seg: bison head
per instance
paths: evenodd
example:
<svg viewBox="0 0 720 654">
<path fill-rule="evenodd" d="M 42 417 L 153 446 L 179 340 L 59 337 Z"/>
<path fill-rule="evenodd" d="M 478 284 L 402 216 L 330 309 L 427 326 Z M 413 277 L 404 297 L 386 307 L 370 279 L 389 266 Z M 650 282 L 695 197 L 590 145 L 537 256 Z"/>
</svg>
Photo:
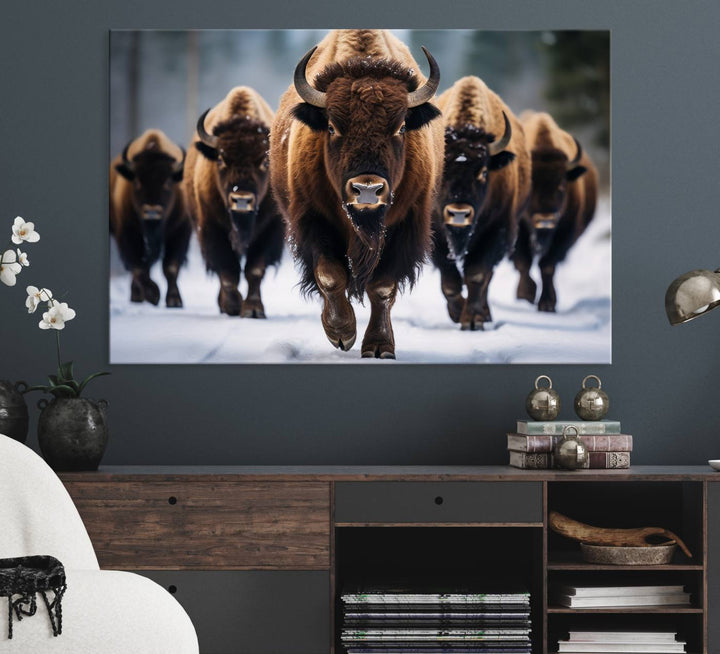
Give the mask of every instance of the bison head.
<svg viewBox="0 0 720 654">
<path fill-rule="evenodd" d="M 451 255 L 455 258 L 464 258 L 472 236 L 478 224 L 479 218 L 487 193 L 489 181 L 495 171 L 503 168 L 515 160 L 515 154 L 504 149 L 510 142 L 512 135 L 512 128 L 507 116 L 503 113 L 505 128 L 503 137 L 497 142 L 493 134 L 489 134 L 483 129 L 470 124 L 459 127 L 447 127 L 445 134 L 445 157 L 443 179 L 439 196 L 445 235 Z"/>
<path fill-rule="evenodd" d="M 552 148 L 545 148 L 532 150 L 532 191 L 530 207 L 533 247 L 538 252 L 544 251 L 548 246 L 557 227 L 560 216 L 564 213 L 566 207 L 568 184 L 574 182 L 586 172 L 587 168 L 578 163 L 582 156 L 582 148 L 575 138 L 576 154 L 572 161 L 563 150 Z"/>
<path fill-rule="evenodd" d="M 216 164 L 215 169 L 215 182 L 217 190 L 229 214 L 232 227 L 232 238 L 235 249 L 241 252 L 245 251 L 250 241 L 259 207 L 267 192 L 269 179 L 268 165 L 269 129 L 262 123 L 248 116 L 236 116 L 217 124 L 210 135 L 205 128 L 205 118 L 209 109 L 198 118 L 197 133 L 200 140 L 195 142 L 195 146 L 204 157 Z"/>
<path fill-rule="evenodd" d="M 149 141 L 146 147 L 131 159 L 127 158 L 132 141 L 124 147 L 121 162 L 115 166 L 116 171 L 132 185 L 132 203 L 136 213 L 139 217 L 145 245 L 146 258 L 153 260 L 159 255 L 162 241 L 162 227 L 165 219 L 173 209 L 176 199 L 176 184 L 182 180 L 185 156 L 185 152 L 182 148 L 182 159 L 178 161 L 166 152 L 160 149 L 155 141 Z"/>
<path fill-rule="evenodd" d="M 135 209 L 144 222 L 159 222 L 171 211 L 175 200 L 174 185 L 182 180 L 183 172 L 185 151 L 181 149 L 184 155 L 179 162 L 166 152 L 160 149 L 154 141 L 150 141 L 145 148 L 134 156 L 132 160 L 128 159 L 128 153 L 132 140 L 125 147 L 122 153 L 122 161 L 115 166 L 116 171 L 127 180 L 132 183 L 133 193 L 133 204 Z"/>
<path fill-rule="evenodd" d="M 325 172 L 356 234 L 369 249 L 379 251 L 384 237 L 385 215 L 405 171 L 407 133 L 422 127 L 440 114 L 439 110 L 429 102 L 439 85 L 439 68 L 433 57 L 423 48 L 430 66 L 430 77 L 420 89 L 414 71 L 395 61 L 366 57 L 357 57 L 327 66 L 315 79 L 315 88 L 306 80 L 306 67 L 314 52 L 314 48 L 302 58 L 295 69 L 294 86 L 303 101 L 294 108 L 293 115 L 323 138 Z"/>
</svg>

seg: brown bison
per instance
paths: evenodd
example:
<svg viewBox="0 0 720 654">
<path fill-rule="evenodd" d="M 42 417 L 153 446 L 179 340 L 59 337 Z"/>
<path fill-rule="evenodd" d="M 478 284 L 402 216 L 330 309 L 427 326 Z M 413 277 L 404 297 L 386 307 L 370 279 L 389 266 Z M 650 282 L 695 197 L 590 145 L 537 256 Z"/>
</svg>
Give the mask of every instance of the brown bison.
<svg viewBox="0 0 720 654">
<path fill-rule="evenodd" d="M 527 205 L 530 192 L 530 160 L 522 127 L 505 103 L 477 77 L 466 77 L 459 80 L 438 98 L 445 126 L 445 166 L 433 220 L 434 232 L 433 262 L 441 271 L 441 289 L 447 301 L 447 309 L 452 321 L 460 323 L 463 330 L 483 329 L 484 323 L 492 320 L 487 298 L 488 289 L 496 265 L 511 251 L 517 236 L 519 215 Z M 467 300 L 463 296 L 463 282 L 467 288 Z M 458 269 L 459 262 L 462 267 L 462 276 Z"/>
<path fill-rule="evenodd" d="M 284 245 L 284 225 L 271 193 L 268 166 L 269 131 L 273 118 L 272 110 L 258 93 L 249 87 L 236 87 L 218 104 L 199 118 L 195 138 L 187 156 L 183 186 L 188 210 L 195 225 L 207 269 L 217 274 L 220 280 L 218 302 L 221 313 L 256 318 L 266 318 L 259 288 L 267 267 L 279 263 Z M 244 302 L 239 289 L 242 256 L 245 258 L 245 276 L 249 286 Z"/>
<path fill-rule="evenodd" d="M 584 231 L 594 216 L 597 198 L 598 180 L 596 169 L 575 138 L 558 127 L 552 117 L 546 113 L 523 114 L 522 120 L 532 160 L 532 192 L 529 210 L 521 221 L 516 250 L 513 258 L 514 264 L 520 275 L 517 297 L 535 303 L 537 287 L 529 273 L 534 257 L 538 256 L 543 288 L 537 305 L 540 311 L 555 312 L 557 298 L 553 280 L 557 264 L 564 260 L 569 250 Z"/>
<path fill-rule="evenodd" d="M 400 287 L 412 284 L 429 251 L 432 204 L 441 175 L 443 143 L 441 121 L 435 119 L 441 113 L 431 102 L 439 82 L 439 68 L 426 50 L 431 76 L 426 80 L 417 73 L 419 67 L 404 44 L 388 32 L 376 30 L 333 31 L 296 66 L 294 83 L 282 97 L 271 136 L 271 171 L 274 191 L 288 224 L 295 257 L 303 268 L 302 290 L 319 292 L 323 298 L 322 325 L 332 345 L 348 351 L 356 340 L 356 318 L 349 298 L 361 300 L 366 292 L 371 305 L 371 317 L 361 346 L 362 357 L 395 359 L 395 344 L 390 313 Z"/>
<path fill-rule="evenodd" d="M 127 270 L 132 272 L 131 301 L 158 304 L 160 297 L 159 287 L 150 277 L 150 267 L 162 256 L 163 271 L 167 281 L 166 306 L 171 307 L 183 307 L 177 284 L 178 273 L 186 258 L 192 226 L 185 212 L 179 184 L 183 176 L 184 150 L 175 144 L 160 130 L 151 129 L 127 144 L 122 153 L 113 159 L 110 168 L 110 229 L 117 243 L 120 256 Z"/>
</svg>

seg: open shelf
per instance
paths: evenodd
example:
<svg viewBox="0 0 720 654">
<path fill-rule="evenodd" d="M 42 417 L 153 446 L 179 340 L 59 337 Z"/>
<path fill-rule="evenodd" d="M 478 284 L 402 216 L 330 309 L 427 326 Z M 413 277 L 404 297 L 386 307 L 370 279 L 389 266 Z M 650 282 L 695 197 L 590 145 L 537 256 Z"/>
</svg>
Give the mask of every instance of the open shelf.
<svg viewBox="0 0 720 654">
<path fill-rule="evenodd" d="M 689 607 L 682 605 L 678 606 L 643 606 L 621 607 L 600 607 L 574 608 L 555 606 L 548 606 L 547 613 L 584 614 L 588 613 L 609 614 L 614 614 L 618 613 L 623 614 L 631 613 L 644 614 L 683 614 L 704 613 L 702 608 Z"/>
<path fill-rule="evenodd" d="M 705 568 L 702 563 L 688 563 L 694 559 L 689 559 L 681 553 L 677 555 L 672 563 L 661 565 L 630 565 L 624 566 L 605 564 L 596 564 L 583 561 L 580 551 L 562 551 L 550 553 L 547 566 L 547 570 L 570 571 L 653 571 L 661 572 L 668 571 L 701 571 Z"/>
</svg>

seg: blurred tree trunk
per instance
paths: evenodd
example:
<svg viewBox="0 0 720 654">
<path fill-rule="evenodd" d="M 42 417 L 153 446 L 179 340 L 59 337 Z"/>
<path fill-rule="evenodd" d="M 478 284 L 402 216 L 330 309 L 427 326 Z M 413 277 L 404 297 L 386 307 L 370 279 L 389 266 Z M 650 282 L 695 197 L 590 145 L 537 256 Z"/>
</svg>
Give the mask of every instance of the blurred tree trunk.
<svg viewBox="0 0 720 654">
<path fill-rule="evenodd" d="M 187 73 L 186 96 L 186 142 L 190 143 L 196 131 L 196 123 L 199 116 L 198 100 L 199 84 L 199 34 L 197 30 L 191 30 L 187 32 Z"/>
<path fill-rule="evenodd" d="M 136 138 L 139 134 L 139 96 L 140 74 L 140 60 L 141 32 L 136 30 L 132 32 L 129 50 L 128 81 L 128 112 L 127 110 L 128 122 L 127 124 L 129 136 L 128 140 Z"/>
</svg>

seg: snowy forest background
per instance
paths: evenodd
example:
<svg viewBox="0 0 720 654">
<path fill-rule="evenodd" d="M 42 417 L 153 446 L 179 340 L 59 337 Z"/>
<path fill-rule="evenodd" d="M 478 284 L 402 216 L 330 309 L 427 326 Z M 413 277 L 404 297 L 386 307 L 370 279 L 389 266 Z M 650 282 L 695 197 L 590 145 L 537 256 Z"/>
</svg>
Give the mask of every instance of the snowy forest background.
<svg viewBox="0 0 720 654">
<path fill-rule="evenodd" d="M 610 35 L 608 31 L 551 31 L 393 30 L 407 44 L 424 72 L 428 68 L 419 46 L 427 46 L 442 68 L 439 94 L 464 75 L 478 75 L 519 115 L 525 108 L 550 112 L 561 127 L 576 135 L 599 169 L 602 193 L 595 219 L 557 272 L 558 313 L 541 313 L 527 302 L 514 299 L 518 275 L 507 260 L 498 267 L 488 297 L 495 322 L 485 332 L 463 332 L 448 318 L 437 272 L 427 265 L 415 290 L 400 297 L 392 313 L 398 362 L 451 363 L 611 363 L 610 73 Z M 274 109 L 290 83 L 297 60 L 326 34 L 326 30 L 211 30 L 207 31 L 112 31 L 110 35 L 110 159 L 120 152 L 127 142 L 149 128 L 161 128 L 171 139 L 187 148 L 200 114 L 223 98 L 231 87 L 243 84 L 257 89 Z M 336 351 L 327 341 L 320 323 L 320 302 L 302 299 L 296 286 L 298 278 L 289 252 L 277 271 L 269 270 L 262 288 L 268 321 L 221 316 L 216 305 L 218 279 L 207 275 L 196 241 L 192 242 L 188 263 L 178 278 L 185 309 L 177 310 L 129 303 L 130 279 L 122 267 L 112 241 L 110 259 L 110 354 L 112 363 L 361 362 L 358 344 L 349 352 Z M 369 307 L 356 306 L 359 344 L 369 316 Z M 159 264 L 151 273 L 164 295 L 164 280 Z"/>
</svg>

